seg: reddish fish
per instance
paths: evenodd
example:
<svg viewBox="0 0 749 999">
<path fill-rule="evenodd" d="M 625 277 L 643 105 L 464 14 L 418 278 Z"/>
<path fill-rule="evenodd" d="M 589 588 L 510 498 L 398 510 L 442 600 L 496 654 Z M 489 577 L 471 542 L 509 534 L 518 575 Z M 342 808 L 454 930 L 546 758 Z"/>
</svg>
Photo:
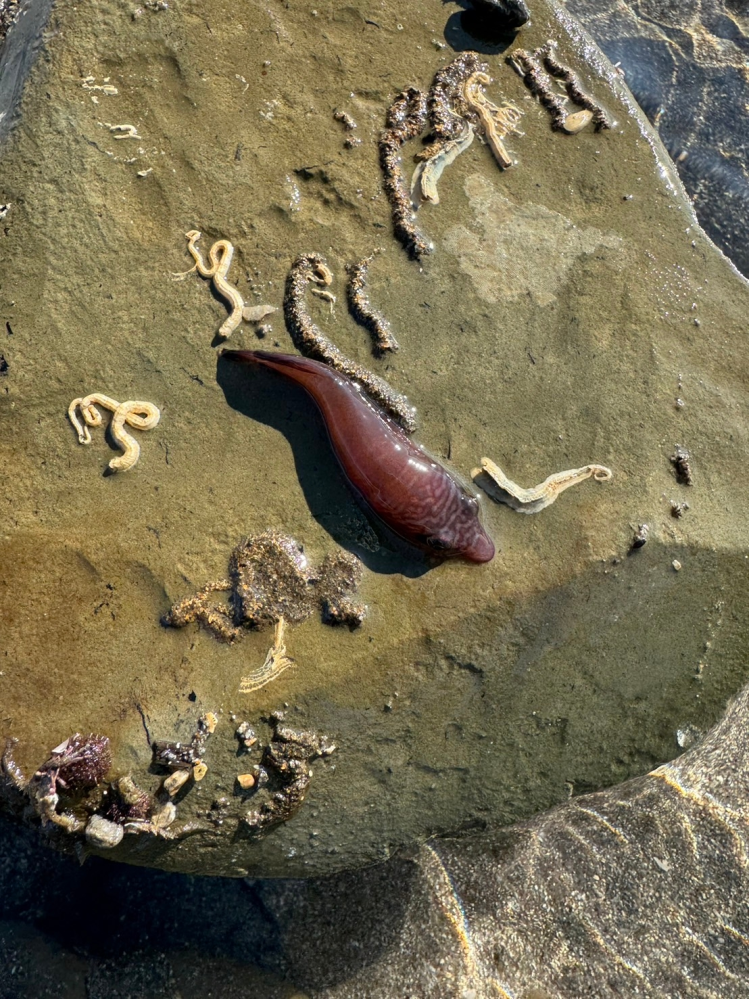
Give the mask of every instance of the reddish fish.
<svg viewBox="0 0 749 999">
<path fill-rule="evenodd" d="M 222 355 L 230 360 L 260 365 L 282 374 L 305 389 L 317 406 L 326 426 L 333 450 L 350 485 L 365 507 L 396 534 L 410 543 L 443 558 L 460 557 L 476 563 L 489 562 L 495 554 L 494 544 L 480 524 L 478 500 L 446 469 L 413 443 L 406 433 L 351 380 L 325 364 L 300 356 L 262 351 L 224 350 Z"/>
</svg>

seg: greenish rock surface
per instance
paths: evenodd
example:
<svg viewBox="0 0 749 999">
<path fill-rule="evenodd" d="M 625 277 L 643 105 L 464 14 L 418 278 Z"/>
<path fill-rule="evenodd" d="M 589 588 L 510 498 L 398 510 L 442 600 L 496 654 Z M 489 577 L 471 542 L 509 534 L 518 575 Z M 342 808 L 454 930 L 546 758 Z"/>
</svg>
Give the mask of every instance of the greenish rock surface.
<svg viewBox="0 0 749 999">
<path fill-rule="evenodd" d="M 406 85 L 426 86 L 455 53 L 442 42 L 445 16 L 440 5 L 318 7 L 180 3 L 161 11 L 104 1 L 92 11 L 61 2 L 53 14 L 47 48 L 27 85 L 21 125 L 3 154 L 1 202 L 12 203 L 0 230 L 0 302 L 6 370 L 0 377 L 4 520 L 0 564 L 0 734 L 19 739 L 14 756 L 28 775 L 72 732 L 105 733 L 113 744 L 112 777 L 131 774 L 144 789 L 157 787 L 148 740 L 190 740 L 200 713 L 215 711 L 220 721 L 206 748 L 207 776 L 179 793 L 175 829 L 195 822 L 196 833 L 177 842 L 131 835 L 107 855 L 141 864 L 211 874 L 305 876 L 366 864 L 435 832 L 521 820 L 577 792 L 617 783 L 675 755 L 685 732 L 707 729 L 745 677 L 747 529 L 740 500 L 747 490 L 746 351 L 747 285 L 700 231 L 666 154 L 614 72 L 561 10 L 539 3 L 517 42 L 530 50 L 551 38 L 618 122 L 610 132 L 562 136 L 497 51 L 487 56 L 495 84 L 487 90 L 522 107 L 524 136 L 507 139 L 519 164 L 503 174 L 478 141 L 447 170 L 440 183 L 441 203 L 418 214 L 437 251 L 418 266 L 393 241 L 375 145 L 391 97 Z M 310 402 L 282 384 L 217 364 L 213 337 L 227 312 L 197 275 L 176 283 L 170 275 L 189 266 L 184 233 L 193 227 L 236 246 L 231 276 L 249 302 L 280 305 L 287 268 L 298 252 L 322 251 L 335 273 L 336 307 L 309 299 L 316 318 L 339 346 L 407 392 L 419 410 L 419 440 L 465 475 L 487 454 L 523 486 L 592 461 L 614 470 L 610 484 L 583 483 L 535 518 L 484 502 L 484 520 L 500 551 L 489 566 L 449 564 L 429 569 L 379 547 L 344 486 Z M 239 694 L 240 679 L 262 664 L 273 636 L 264 631 L 223 646 L 204 631 L 163 629 L 159 619 L 174 601 L 225 575 L 230 552 L 241 538 L 270 527 L 294 535 L 314 564 L 339 545 L 359 551 L 367 568 L 360 592 L 370 611 L 359 631 L 333 630 L 314 618 L 286 633 L 297 666 L 252 695 Z M 328 736 L 337 751 L 316 763 L 307 800 L 296 816 L 257 839 L 239 821 L 253 804 L 234 779 L 261 755 L 237 756 L 236 724 L 247 719 L 267 742 L 269 713 L 286 705 L 286 724 Z M 113 453 L 100 430 L 81 448 L 65 414 L 72 399 L 93 392 L 156 403 L 162 411 L 160 426 L 139 436 L 141 460 L 128 474 L 102 475 Z M 345 314 L 343 265 L 385 246 L 371 268 L 370 297 L 388 314 L 402 349 L 386 362 L 371 360 L 367 334 Z M 279 312 L 264 342 L 243 326 L 231 344 L 291 347 Z M 694 485 L 679 485 L 668 458 L 679 444 L 692 454 Z M 362 145 L 346 150 L 335 107 L 354 116 Z M 647 545 L 628 555 L 640 524 L 650 525 Z M 117 140 L 111 126 L 134 125 L 140 138 Z M 682 519 L 671 516 L 671 501 L 690 503 Z"/>
</svg>

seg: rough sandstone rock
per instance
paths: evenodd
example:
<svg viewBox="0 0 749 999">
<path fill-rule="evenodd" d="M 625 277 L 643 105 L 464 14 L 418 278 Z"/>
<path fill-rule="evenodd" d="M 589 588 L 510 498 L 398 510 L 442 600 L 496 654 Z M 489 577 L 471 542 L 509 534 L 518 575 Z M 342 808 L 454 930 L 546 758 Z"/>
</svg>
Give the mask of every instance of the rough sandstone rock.
<svg viewBox="0 0 749 999">
<path fill-rule="evenodd" d="M 207 11 L 145 8 L 136 18 L 126 2 L 104 0 L 93 9 L 60 4 L 25 93 L 21 123 L 4 150 L 1 201 L 12 205 L 0 228 L 0 306 L 6 367 L 0 377 L 5 526 L 0 545 L 0 735 L 17 738 L 16 759 L 28 776 L 72 733 L 98 732 L 112 740 L 112 778 L 131 775 L 139 789 L 156 790 L 148 740 L 190 742 L 199 716 L 215 711 L 220 721 L 205 750 L 206 775 L 179 790 L 174 830 L 192 822 L 192 835 L 176 842 L 155 834 L 129 835 L 106 855 L 142 864 L 209 874 L 306 876 L 372 863 L 435 832 L 521 821 L 582 790 L 595 790 L 643 773 L 679 752 L 679 732 L 706 731 L 745 679 L 747 526 L 740 500 L 749 485 L 745 328 L 748 287 L 702 233 L 662 146 L 615 73 L 565 13 L 540 1 L 518 39 L 527 49 L 558 38 L 559 52 L 619 122 L 610 132 L 560 135 L 495 47 L 487 56 L 496 83 L 488 90 L 522 107 L 524 135 L 507 139 L 519 165 L 503 173 L 478 141 L 444 173 L 438 207 L 424 206 L 418 216 L 437 251 L 418 266 L 394 242 L 377 162 L 376 139 L 392 96 L 406 85 L 424 86 L 453 53 L 440 47 L 445 15 L 439 5 L 325 8 L 220 2 Z M 345 489 L 310 403 L 276 382 L 217 365 L 212 339 L 227 312 L 199 277 L 173 283 L 169 274 L 190 266 L 183 233 L 194 227 L 236 245 L 232 276 L 245 298 L 279 306 L 289 261 L 300 251 L 321 251 L 336 274 L 337 309 L 310 299 L 317 319 L 343 350 L 386 375 L 419 408 L 419 440 L 465 475 L 486 454 L 526 486 L 562 469 L 599 461 L 614 470 L 612 483 L 584 483 L 534 518 L 485 501 L 483 517 L 500 550 L 488 567 L 449 564 L 429 570 L 379 546 Z M 241 677 L 262 665 L 273 636 L 265 630 L 227 646 L 194 627 L 166 631 L 159 620 L 174 601 L 225 575 L 230 552 L 241 538 L 268 528 L 295 536 L 315 565 L 338 544 L 359 551 L 368 569 L 359 591 L 370 612 L 359 631 L 332 630 L 315 618 L 286 631 L 286 647 L 298 665 L 252 695 L 239 695 Z M 247 720 L 268 743 L 267 717 L 286 703 L 286 725 L 331 739 L 337 752 L 314 763 L 306 800 L 293 817 L 257 837 L 238 822 L 254 805 L 234 779 L 249 768 L 237 755 L 236 725 Z M 142 437 L 140 463 L 126 475 L 102 476 L 112 453 L 100 430 L 81 448 L 65 415 L 71 399 L 95 391 L 159 405 L 162 422 Z M 385 246 L 370 270 L 370 295 L 391 322 L 402 349 L 386 362 L 371 360 L 367 335 L 343 311 L 344 264 Z M 678 444 L 692 455 L 694 484 L 678 484 L 669 458 Z M 362 144 L 348 149 L 333 110 L 342 106 L 356 119 Z M 263 344 L 291 348 L 279 318 Z M 116 140 L 112 125 L 134 125 L 141 138 Z M 231 341 L 249 347 L 261 342 L 247 325 Z M 640 524 L 649 524 L 647 545 L 628 554 Z M 669 504 L 689 500 L 689 511 L 676 520 Z"/>
</svg>

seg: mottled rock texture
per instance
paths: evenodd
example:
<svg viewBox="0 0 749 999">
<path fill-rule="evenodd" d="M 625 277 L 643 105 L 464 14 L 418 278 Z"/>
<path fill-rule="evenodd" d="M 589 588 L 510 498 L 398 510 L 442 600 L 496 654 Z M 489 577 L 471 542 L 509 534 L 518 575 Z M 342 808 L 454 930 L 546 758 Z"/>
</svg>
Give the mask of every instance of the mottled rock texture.
<svg viewBox="0 0 749 999">
<path fill-rule="evenodd" d="M 37 60 L 25 92 L 20 124 L 4 147 L 0 203 L 12 205 L 0 224 L 0 453 L 4 526 L 0 541 L 0 737 L 17 737 L 16 760 L 28 777 L 73 732 L 110 738 L 112 780 L 129 775 L 145 793 L 157 789 L 149 740 L 189 742 L 199 716 L 214 711 L 219 723 L 205 750 L 206 773 L 175 795 L 177 841 L 156 830 L 127 836 L 109 855 L 136 863 L 205 874 L 306 876 L 374 863 L 435 833 L 525 820 L 576 793 L 608 787 L 651 769 L 679 752 L 678 732 L 708 729 L 746 678 L 748 530 L 740 499 L 749 492 L 747 287 L 703 234 L 660 143 L 619 78 L 564 11 L 541 1 L 514 43 L 532 49 L 556 37 L 559 53 L 619 124 L 609 131 L 561 135 L 504 59 L 510 39 L 491 45 L 458 31 L 441 4 L 358 6 L 218 2 L 135 6 L 123 0 L 84 5 L 63 0 L 52 14 L 44 58 Z M 279 306 L 290 261 L 301 252 L 322 253 L 335 273 L 336 306 L 309 296 L 315 320 L 345 353 L 381 373 L 419 409 L 419 441 L 465 476 L 487 454 L 514 480 L 530 486 L 555 472 L 596 461 L 614 470 L 611 483 L 584 483 L 534 518 L 485 501 L 483 518 L 500 551 L 489 566 L 430 566 L 381 543 L 347 491 L 310 402 L 274 379 L 217 363 L 214 341 L 227 310 L 197 275 L 175 283 L 170 274 L 190 266 L 184 233 L 194 228 L 236 245 L 230 277 L 248 302 Z M 238 693 L 241 679 L 262 666 L 273 637 L 270 628 L 225 645 L 195 626 L 166 630 L 159 621 L 175 601 L 222 577 L 237 542 L 270 528 L 294 537 L 315 566 L 339 546 L 359 553 L 367 569 L 357 594 L 370 608 L 359 630 L 332 629 L 315 618 L 287 629 L 284 644 L 297 665 L 251 696 Z M 440 204 L 418 212 L 436 251 L 418 265 L 394 241 L 378 163 L 377 140 L 388 104 L 404 86 L 424 86 L 455 55 L 444 39 L 460 48 L 480 46 L 494 78 L 487 95 L 522 107 L 524 135 L 506 139 L 517 165 L 501 173 L 487 148 L 476 141 L 440 179 Z M 286 724 L 335 743 L 335 755 L 314 763 L 306 799 L 293 818 L 258 836 L 244 834 L 252 800 L 235 780 L 261 758 L 238 759 L 235 729 L 244 720 L 269 739 L 268 716 L 286 704 Z M 65 416 L 71 400 L 93 391 L 155 403 L 162 413 L 131 472 L 102 475 L 113 453 L 102 429 L 82 448 Z M 393 358 L 372 359 L 368 335 L 345 313 L 344 265 L 384 246 L 369 272 L 370 300 L 387 314 L 401 347 Z M 249 325 L 233 333 L 232 345 L 292 348 L 279 314 L 262 342 Z M 690 453 L 695 483 L 679 484 L 669 459 L 678 444 Z M 335 108 L 352 114 L 362 145 L 347 149 Z M 650 526 L 645 547 L 627 554 L 640 524 Z M 689 500 L 689 511 L 677 521 L 670 504 Z M 408 173 L 419 142 L 403 152 Z"/>
</svg>

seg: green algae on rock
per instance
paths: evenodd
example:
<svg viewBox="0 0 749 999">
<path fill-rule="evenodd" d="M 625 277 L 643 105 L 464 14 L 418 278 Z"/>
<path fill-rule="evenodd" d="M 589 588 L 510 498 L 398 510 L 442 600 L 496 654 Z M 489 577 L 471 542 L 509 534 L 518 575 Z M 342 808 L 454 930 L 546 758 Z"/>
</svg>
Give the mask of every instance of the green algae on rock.
<svg viewBox="0 0 749 999">
<path fill-rule="evenodd" d="M 745 332 L 749 290 L 697 226 L 670 161 L 618 76 L 563 11 L 540 0 L 520 41 L 531 52 L 554 37 L 560 57 L 619 123 L 609 131 L 560 135 L 503 57 L 485 57 L 504 97 L 525 112 L 518 168 L 500 173 L 488 148 L 458 157 L 440 181 L 441 204 L 428 218 L 438 252 L 413 263 L 389 237 L 391 220 L 376 156 L 384 112 L 402 88 L 429 79 L 452 58 L 431 44 L 444 30 L 443 8 L 404 8 L 387 0 L 375 20 L 355 7 L 311 10 L 222 0 L 200 16 L 191 4 L 134 20 L 123 0 L 104 0 L 94 8 L 56 7 L 45 60 L 37 63 L 25 92 L 22 122 L 6 148 L 0 202 L 14 205 L 0 227 L 0 324 L 7 367 L 0 386 L 5 521 L 0 543 L 0 735 L 16 737 L 18 765 L 28 774 L 71 732 L 103 732 L 110 738 L 114 772 L 146 789 L 152 755 L 145 730 L 188 742 L 200 713 L 249 718 L 254 726 L 286 702 L 286 726 L 327 736 L 338 749 L 315 773 L 302 808 L 263 836 L 233 837 L 241 800 L 233 725 L 220 724 L 211 739 L 208 773 L 178 803 L 178 821 L 209 827 L 181 840 L 127 835 L 107 856 L 203 874 L 308 875 L 370 863 L 436 832 L 527 818 L 579 789 L 597 789 L 644 772 L 678 752 L 677 731 L 707 728 L 745 678 L 748 530 L 734 498 L 749 491 Z M 485 523 L 502 551 L 490 565 L 429 568 L 381 545 L 349 497 L 312 404 L 291 386 L 219 365 L 206 339 L 217 309 L 200 282 L 172 283 L 175 247 L 198 218 L 206 241 L 231 240 L 237 289 L 245 302 L 281 305 L 287 268 L 301 251 L 323 255 L 335 273 L 384 243 L 369 289 L 398 333 L 401 350 L 374 361 L 354 319 L 313 300 L 306 306 L 346 354 L 402 389 L 419 410 L 422 443 L 465 475 L 488 453 L 513 480 L 541 481 L 550 468 L 578 468 L 593 457 L 617 474 L 608 488 L 575 490 L 536 519 L 486 503 Z M 239 694 L 237 679 L 263 666 L 268 636 L 249 632 L 233 648 L 193 629 L 163 629 L 158 616 L 185 593 L 225 574 L 227 556 L 239 538 L 269 529 L 302 539 L 313 565 L 341 547 L 358 554 L 368 569 L 361 594 L 371 611 L 359 631 L 331 630 L 312 617 L 293 629 L 293 654 L 300 664 L 253 693 Z M 90 474 L 93 455 L 72 445 L 65 410 L 82 386 L 104 386 L 118 400 L 133 386 L 162 407 L 162 422 L 135 474 L 108 479 Z M 332 111 L 345 102 L 364 142 L 344 150 Z M 678 483 L 669 460 L 677 444 L 689 452 L 695 484 Z M 118 142 L 99 121 L 132 123 L 143 142 Z M 648 545 L 627 559 L 633 532 L 649 523 Z M 237 328 L 237 346 L 254 346 L 255 331 Z M 689 500 L 689 515 L 674 519 L 669 503 Z M 117 93 L 83 88 L 87 76 Z"/>
</svg>

